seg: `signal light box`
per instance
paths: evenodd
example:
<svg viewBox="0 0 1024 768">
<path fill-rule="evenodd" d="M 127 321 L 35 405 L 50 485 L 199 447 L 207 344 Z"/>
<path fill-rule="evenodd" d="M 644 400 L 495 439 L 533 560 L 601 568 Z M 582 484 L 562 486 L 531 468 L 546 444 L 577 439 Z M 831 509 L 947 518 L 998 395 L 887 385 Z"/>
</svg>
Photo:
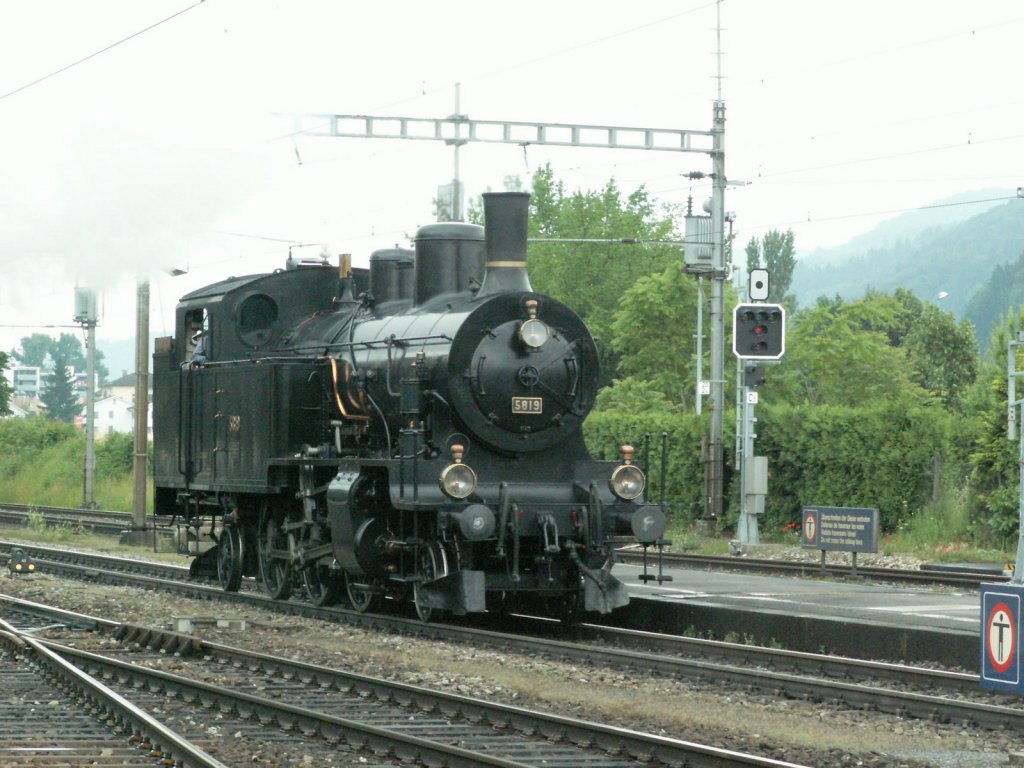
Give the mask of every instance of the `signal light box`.
<svg viewBox="0 0 1024 768">
<path fill-rule="evenodd" d="M 737 358 L 755 360 L 777 360 L 782 357 L 785 351 L 785 310 L 781 305 L 755 303 L 738 305 L 734 308 L 733 351 Z"/>
</svg>

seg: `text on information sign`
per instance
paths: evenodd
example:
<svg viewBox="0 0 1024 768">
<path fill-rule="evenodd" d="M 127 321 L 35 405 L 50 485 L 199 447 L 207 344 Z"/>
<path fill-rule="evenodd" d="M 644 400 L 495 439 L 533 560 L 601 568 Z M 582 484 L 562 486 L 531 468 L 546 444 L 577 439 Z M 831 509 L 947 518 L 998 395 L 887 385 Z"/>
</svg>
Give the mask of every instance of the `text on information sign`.
<svg viewBox="0 0 1024 768">
<path fill-rule="evenodd" d="M 809 506 L 802 509 L 802 547 L 828 551 L 865 552 L 878 552 L 878 510 L 870 508 L 858 508 Z"/>
</svg>

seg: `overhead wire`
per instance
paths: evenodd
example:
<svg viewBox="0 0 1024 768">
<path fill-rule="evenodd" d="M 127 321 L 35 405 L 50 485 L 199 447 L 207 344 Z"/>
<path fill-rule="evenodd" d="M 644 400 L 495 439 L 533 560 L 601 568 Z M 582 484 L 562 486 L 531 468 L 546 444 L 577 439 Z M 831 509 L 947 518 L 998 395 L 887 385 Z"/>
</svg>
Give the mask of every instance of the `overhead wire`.
<svg viewBox="0 0 1024 768">
<path fill-rule="evenodd" d="M 791 175 L 818 170 L 824 170 L 858 164 L 888 160 L 974 146 L 1015 140 L 1024 139 L 1024 133 L 1005 136 L 984 139 L 976 139 L 969 137 L 967 141 L 922 148 L 895 153 L 851 159 L 813 166 L 773 172 L 756 174 L 756 178 L 772 178 L 787 175 Z"/>
<path fill-rule="evenodd" d="M 931 204 L 922 206 L 853 213 L 819 217 L 808 217 L 804 219 L 772 224 L 764 224 L 743 228 L 751 231 L 761 231 L 810 223 L 818 223 L 865 217 L 881 216 L 892 214 L 914 212 L 935 209 L 1003 202 L 1020 199 L 1020 196 L 1008 195 L 999 197 L 974 200 Z"/>
<path fill-rule="evenodd" d="M 889 48 L 872 51 L 866 51 L 853 55 L 829 61 L 822 61 L 810 63 L 803 67 L 772 76 L 734 80 L 733 83 L 742 86 L 750 84 L 764 84 L 766 80 L 788 78 L 808 72 L 818 73 L 822 70 L 841 65 L 858 62 L 881 56 L 886 56 L 903 51 L 963 37 L 975 37 L 978 33 L 996 29 L 1000 30 L 1010 25 L 1024 23 L 1024 17 L 1017 17 L 965 30 L 962 29 L 936 36 L 912 41 Z"/>
<path fill-rule="evenodd" d="M 527 66 L 539 63 L 643 30 L 716 6 L 722 0 L 712 0 L 691 8 L 616 32 L 559 49 L 543 55 L 523 60 L 503 66 L 461 81 L 471 83 L 488 79 Z M 371 107 L 368 111 L 384 110 L 414 102 L 427 96 L 431 96 L 441 92 L 442 88 L 427 88 L 423 85 L 416 95 L 387 102 Z M 314 126 L 296 130 L 272 140 L 278 140 L 292 137 L 325 127 L 328 123 L 321 123 Z"/>
<path fill-rule="evenodd" d="M 1024 16 L 1009 19 L 912 41 L 904 44 L 810 65 L 804 68 L 773 76 L 737 81 L 741 84 L 789 77 L 809 71 L 852 63 L 963 37 L 974 37 L 980 33 L 1024 22 Z M 1024 137 L 1024 133 L 1015 135 L 982 139 L 971 138 L 965 143 L 956 143 L 862 158 L 854 158 L 833 163 L 769 173 L 757 173 L 756 178 L 773 180 L 779 176 L 885 160 L 953 149 L 969 146 L 1014 140 Z M 946 118 L 1018 105 L 1021 101 L 1011 101 L 998 104 L 992 104 L 970 109 L 957 110 L 933 115 L 896 120 L 870 126 L 870 130 L 880 130 L 892 126 Z M 808 137 L 812 140 L 861 133 L 862 129 L 846 129 L 838 132 Z M 556 56 L 583 46 L 581 45 L 550 54 Z M 575 167 L 577 171 L 596 166 L 586 164 Z M 646 161 L 633 159 L 628 165 L 638 165 Z M 807 138 L 789 140 L 789 142 L 806 142 Z M 495 70 L 495 72 L 481 75 L 479 79 L 504 70 Z M 702 9 L 708 6 L 701 6 L 686 13 Z M 619 163 L 611 163 L 612 167 L 618 167 Z M 678 191 L 677 188 L 662 191 Z M 746 174 L 754 179 L 755 174 Z M 624 30 L 624 34 L 633 30 Z"/>
<path fill-rule="evenodd" d="M 520 68 L 553 59 L 595 45 L 622 37 L 716 6 L 718 0 L 713 0 L 676 13 L 560 49 L 485 72 L 467 81 L 471 82 L 483 80 Z M 1024 138 L 1024 133 L 1015 135 L 936 146 L 883 155 L 851 159 L 838 162 L 768 173 L 759 173 L 755 178 L 776 180 L 777 177 L 935 152 L 981 144 L 1014 140 Z M 813 65 L 815 70 L 887 55 L 900 51 L 928 45 L 1024 21 L 1022 17 L 964 31 L 959 31 L 914 41 L 895 47 L 860 54 Z M 205 0 L 198 1 L 107 46 L 1 95 L 1 101 L 82 64 L 172 20 L 203 4 Z M 901 212 L 969 203 L 957 203 L 883 211 L 857 213 L 818 218 L 812 221 L 824 221 Z M 374 109 L 385 109 L 411 102 L 441 90 L 423 88 L 417 95 L 380 105 Z M 737 85 L 795 76 L 812 68 L 811 67 L 747 81 L 733 81 Z M 292 137 L 315 129 L 307 128 L 289 133 L 285 137 Z M 658 190 L 665 194 L 682 188 Z M 961 110 L 957 114 L 969 113 L 976 110 Z M 843 131 L 847 134 L 855 131 Z"/>
<path fill-rule="evenodd" d="M 465 82 L 474 82 L 490 78 L 517 69 L 546 61 L 595 45 L 622 37 L 719 5 L 719 0 L 713 0 L 700 5 L 601 37 L 586 41 L 533 58 L 524 60 L 489 71 L 468 80 Z"/>
<path fill-rule="evenodd" d="M 1 95 L 0 100 L 2 100 L 31 88 L 86 62 L 162 25 L 203 4 L 207 0 L 197 0 L 199 1 L 167 17 L 102 48 L 32 81 Z"/>
</svg>

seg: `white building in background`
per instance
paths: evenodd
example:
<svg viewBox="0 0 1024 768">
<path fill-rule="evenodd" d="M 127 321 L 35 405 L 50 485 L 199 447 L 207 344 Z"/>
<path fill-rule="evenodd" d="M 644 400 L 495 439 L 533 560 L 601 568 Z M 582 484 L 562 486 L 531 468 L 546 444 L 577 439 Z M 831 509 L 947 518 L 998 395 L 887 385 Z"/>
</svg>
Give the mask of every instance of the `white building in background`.
<svg viewBox="0 0 1024 768">
<path fill-rule="evenodd" d="M 97 439 L 115 432 L 134 434 L 134 397 L 135 375 L 125 372 L 123 376 L 97 391 L 97 398 L 94 403 L 94 427 Z M 16 366 L 2 371 L 11 386 L 13 394 L 11 403 L 12 417 L 23 417 L 40 414 L 39 395 L 48 372 L 43 368 L 27 366 Z M 82 407 L 75 424 L 84 428 L 85 416 L 85 374 L 77 374 L 73 371 L 73 386 Z M 147 428 L 148 438 L 152 440 L 152 391 L 149 395 Z"/>
<path fill-rule="evenodd" d="M 117 395 L 111 395 L 96 400 L 94 404 L 94 425 L 96 438 L 100 438 L 114 432 L 130 434 L 134 432 L 134 406 L 132 401 Z M 152 430 L 151 407 L 148 423 L 148 437 L 152 439 Z"/>
<path fill-rule="evenodd" d="M 122 376 L 107 383 L 103 389 L 105 394 L 117 396 L 130 401 L 134 401 L 134 397 L 136 382 L 136 374 L 123 371 Z"/>
<path fill-rule="evenodd" d="M 38 397 L 42 387 L 44 369 L 32 366 L 13 366 L 4 370 L 5 376 L 8 380 L 15 397 L 32 399 Z"/>
<path fill-rule="evenodd" d="M 95 420 L 97 436 L 107 435 L 111 431 L 129 433 L 134 433 L 134 407 L 136 379 L 136 374 L 123 371 L 122 376 L 107 383 L 102 391 L 105 396 L 95 402 L 96 415 Z M 148 392 L 147 428 L 148 439 L 152 439 L 152 388 Z M 122 407 L 119 403 L 127 403 L 128 408 L 127 417 L 108 416 L 112 413 L 117 414 Z M 103 418 L 110 417 L 114 429 L 108 430 L 106 422 L 101 421 L 100 410 L 104 407 Z M 112 407 L 106 407 L 106 401 L 112 401 Z"/>
</svg>

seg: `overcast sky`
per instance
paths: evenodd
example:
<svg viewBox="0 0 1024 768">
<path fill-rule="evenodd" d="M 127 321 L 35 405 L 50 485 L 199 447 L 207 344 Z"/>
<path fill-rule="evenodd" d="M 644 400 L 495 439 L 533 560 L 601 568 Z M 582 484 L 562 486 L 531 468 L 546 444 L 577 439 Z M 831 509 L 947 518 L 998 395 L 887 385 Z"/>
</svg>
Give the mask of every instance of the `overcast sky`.
<svg viewBox="0 0 1024 768">
<path fill-rule="evenodd" d="M 454 1 L 345 3 L 334 0 L 92 0 L 40 0 L 4 5 L 0 18 L 0 326 L 70 323 L 75 282 L 101 289 L 101 340 L 132 336 L 136 280 L 152 281 L 152 332 L 167 334 L 179 295 L 220 278 L 282 267 L 291 240 L 365 261 L 372 250 L 401 241 L 432 218 L 431 199 L 452 174 L 452 150 L 438 142 L 291 137 L 292 122 L 275 113 L 329 113 L 443 117 L 454 112 L 454 83 L 461 82 L 461 111 L 472 118 L 709 130 L 717 91 L 716 10 L 721 12 L 722 94 L 727 106 L 726 167 L 730 180 L 749 182 L 726 193 L 741 243 L 772 228 L 793 228 L 800 253 L 842 242 L 887 218 L 958 192 L 1024 186 L 1024 92 L 1019 85 L 1024 8 L 1017 0 L 860 0 L 846 3 L 805 0 L 673 0 L 487 3 Z M 482 145 L 462 150 L 462 173 L 470 196 L 549 162 L 570 187 L 599 188 L 613 175 L 625 192 L 643 184 L 659 200 L 673 203 L 710 194 L 682 175 L 711 169 L 706 155 Z M 0 327 L 0 348 L 9 349 L 33 329 Z M 189 273 L 173 279 L 163 271 L 174 266 Z M 59 74 L 31 83 L 91 55 Z"/>
</svg>

